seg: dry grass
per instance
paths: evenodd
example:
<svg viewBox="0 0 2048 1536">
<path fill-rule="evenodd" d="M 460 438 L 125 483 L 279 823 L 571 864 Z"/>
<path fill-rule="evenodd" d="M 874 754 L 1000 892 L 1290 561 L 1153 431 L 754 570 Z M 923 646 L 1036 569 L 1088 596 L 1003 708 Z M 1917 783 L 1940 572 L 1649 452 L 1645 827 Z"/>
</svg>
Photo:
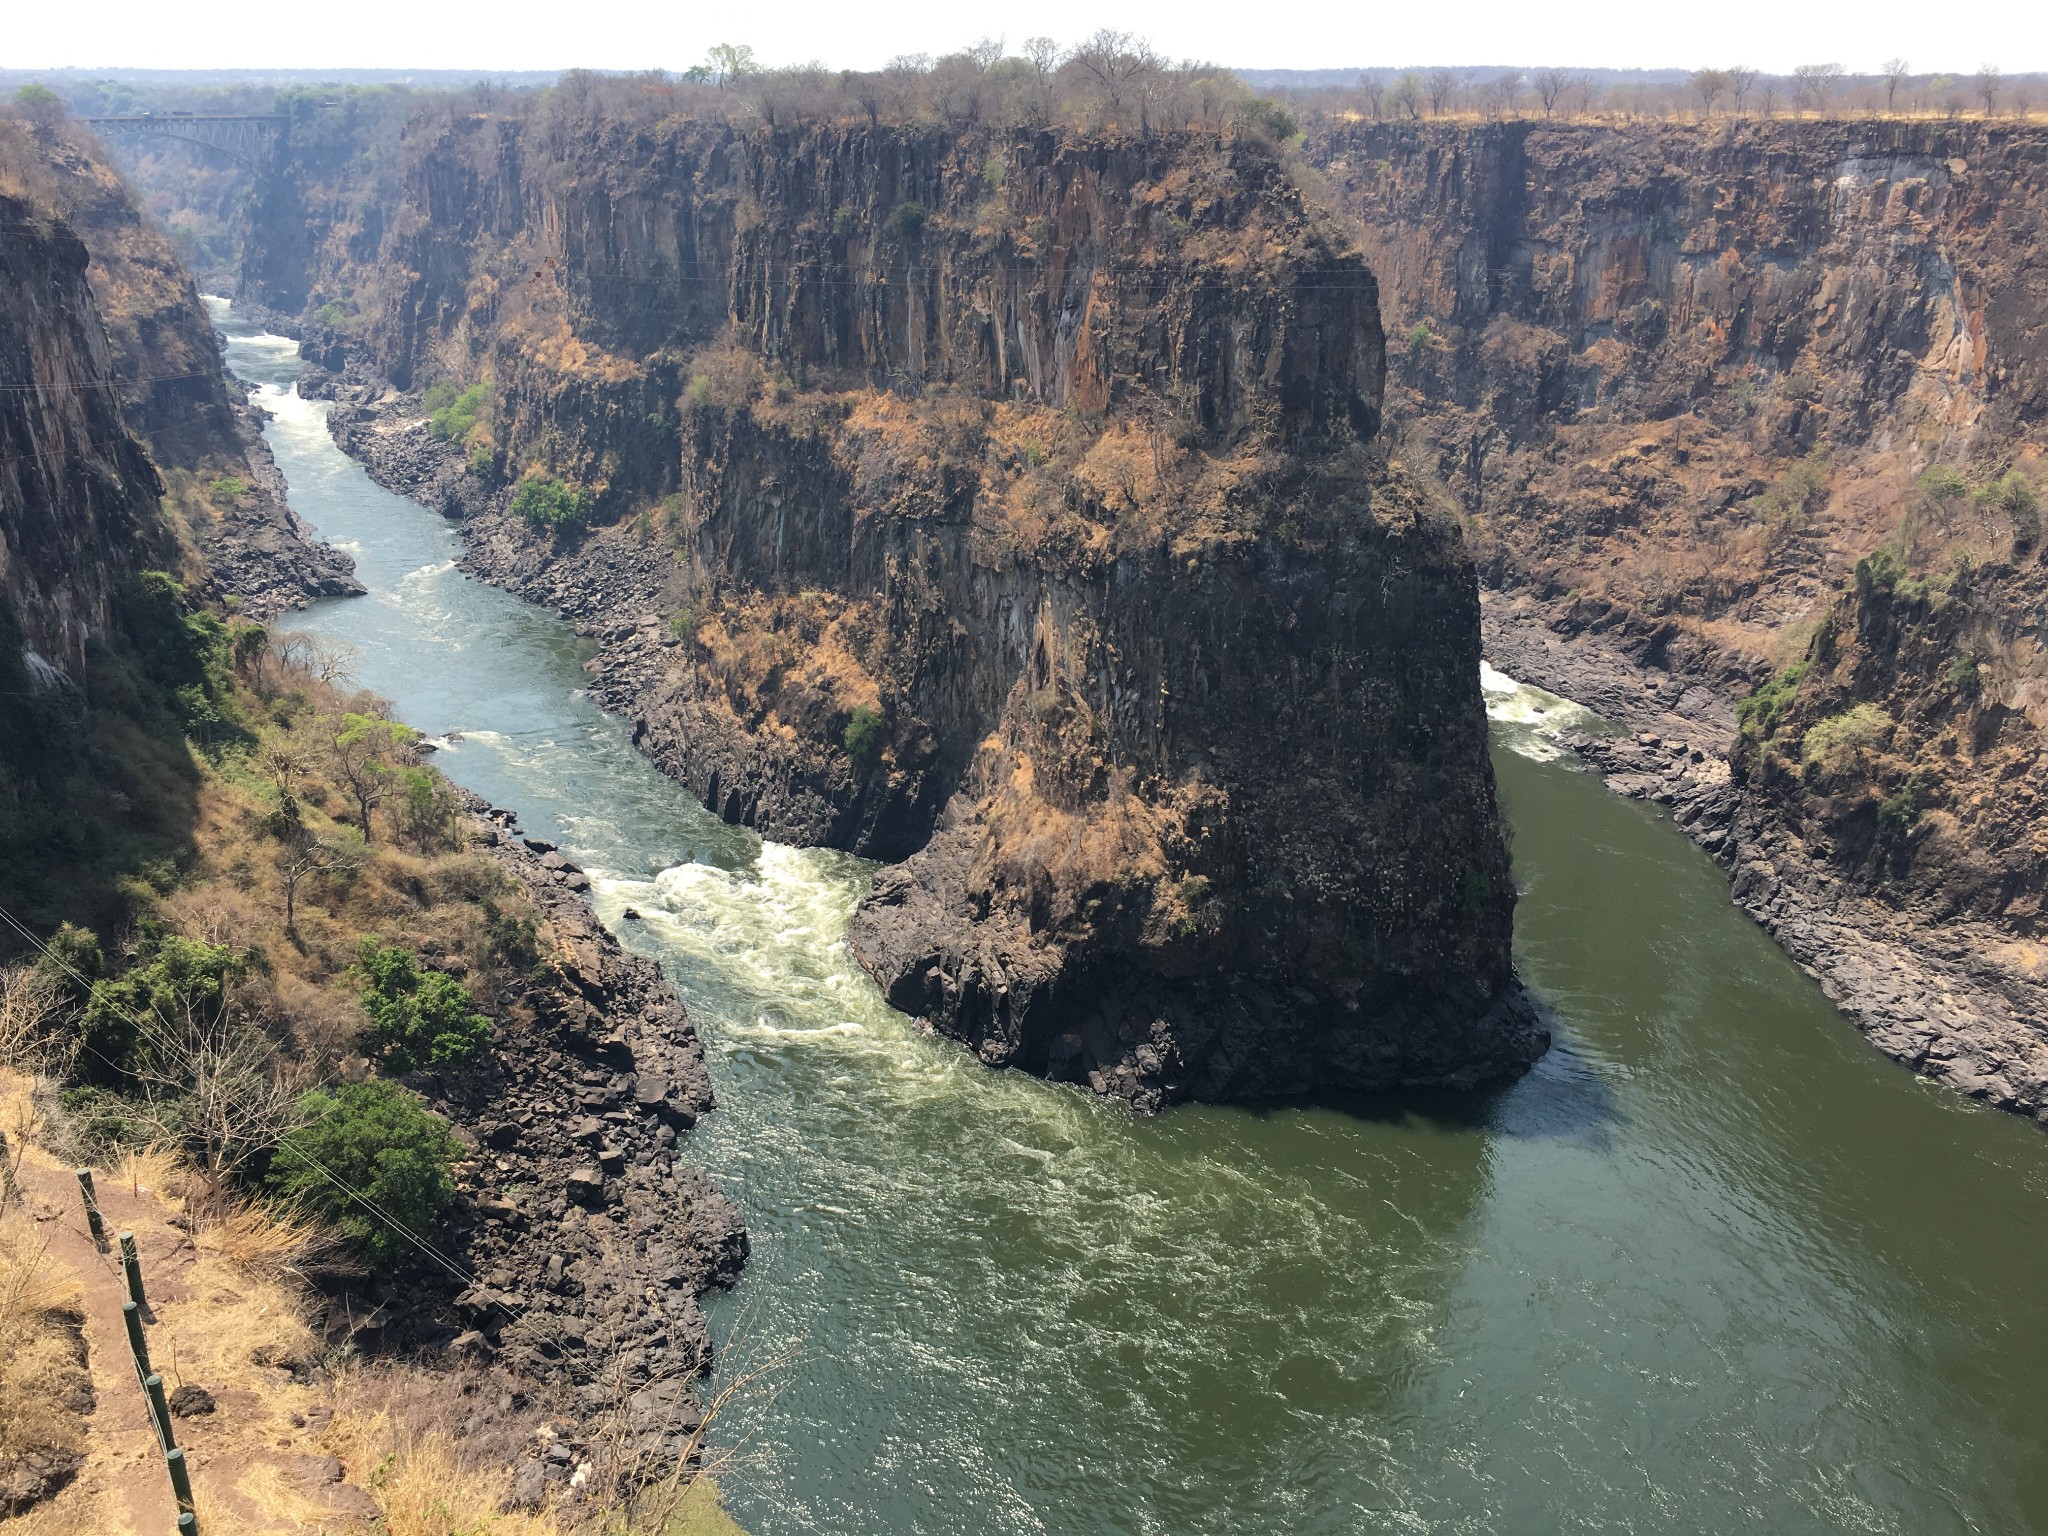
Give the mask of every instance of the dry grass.
<svg viewBox="0 0 2048 1536">
<path fill-rule="evenodd" d="M 215 1254 L 244 1274 L 271 1280 L 281 1280 L 309 1261 L 335 1251 L 338 1240 L 332 1230 L 280 1207 L 253 1202 L 230 1203 L 199 1227 L 194 1241 L 201 1254 Z"/>
<path fill-rule="evenodd" d="M 11 1480 L 9 1473 L 23 1464 L 76 1454 L 83 1447 L 84 1425 L 76 1392 L 83 1379 L 66 1313 L 74 1316 L 81 1295 L 77 1281 L 50 1264 L 45 1241 L 18 1203 L 0 1211 L 0 1486 Z"/>
<path fill-rule="evenodd" d="M 560 1528 L 550 1513 L 508 1513 L 500 1510 L 512 1483 L 513 1465 L 510 1456 L 483 1454 L 455 1434 L 453 1394 L 388 1371 L 365 1371 L 343 1376 L 333 1387 L 334 1415 L 321 1444 L 342 1463 L 350 1480 L 368 1488 L 384 1512 L 387 1536 L 555 1536 Z"/>
<path fill-rule="evenodd" d="M 178 1198 L 187 1186 L 185 1170 L 175 1151 L 159 1144 L 146 1147 L 123 1149 L 110 1173 L 110 1184 L 127 1189 L 131 1196 L 154 1195 L 160 1198 Z"/>
</svg>

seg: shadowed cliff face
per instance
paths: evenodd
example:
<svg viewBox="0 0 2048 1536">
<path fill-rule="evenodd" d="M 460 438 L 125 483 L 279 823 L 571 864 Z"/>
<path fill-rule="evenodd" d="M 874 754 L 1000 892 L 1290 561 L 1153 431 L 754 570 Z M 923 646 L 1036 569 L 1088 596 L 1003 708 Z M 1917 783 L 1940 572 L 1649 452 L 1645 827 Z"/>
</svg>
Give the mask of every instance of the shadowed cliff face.
<svg viewBox="0 0 2048 1536">
<path fill-rule="evenodd" d="M 545 116 L 414 124 L 389 206 L 311 177 L 299 205 L 349 210 L 341 226 L 312 232 L 305 301 L 329 313 L 307 342 L 318 359 L 401 383 L 489 381 L 489 404 L 464 443 L 475 473 L 427 466 L 392 419 L 338 412 L 349 446 L 471 520 L 471 565 L 575 613 L 611 643 L 599 696 L 637 716 L 642 747 L 729 819 L 894 860 L 854 925 L 854 948 L 895 1002 L 999 1063 L 1079 1080 L 1142 1102 L 1491 1078 L 1521 1069 L 1542 1046 L 1509 969 L 1510 891 L 1479 703 L 1476 583 L 1453 521 L 1374 452 L 1384 361 L 1373 275 L 1307 208 L 1284 167 L 1257 146 L 841 129 L 747 135 L 692 122 L 633 127 Z M 509 517 L 498 484 L 539 467 L 583 488 L 616 525 L 550 539 Z M 383 229 L 374 263 L 354 256 L 371 225 Z"/>
<path fill-rule="evenodd" d="M 148 224 L 100 146 L 80 127 L 62 124 L 39 131 L 6 122 L 0 125 L 0 154 L 36 185 L 40 200 L 58 211 L 89 249 L 91 284 L 108 334 L 129 425 L 165 469 L 194 469 L 211 456 L 240 457 L 242 450 L 228 388 L 211 327 L 192 280 L 161 231 Z"/>
<path fill-rule="evenodd" d="M 77 685 L 84 681 L 88 645 L 104 642 L 114 621 L 115 596 L 122 579 L 161 557 L 168 544 L 155 505 L 162 486 L 149 458 L 124 425 L 111 351 L 87 281 L 87 250 L 68 227 L 22 199 L 0 196 L 0 373 L 11 385 L 0 393 L 0 585 L 29 652 L 29 685 L 47 685 L 52 667 Z M 16 658 L 0 658 L 10 673 Z"/>
</svg>

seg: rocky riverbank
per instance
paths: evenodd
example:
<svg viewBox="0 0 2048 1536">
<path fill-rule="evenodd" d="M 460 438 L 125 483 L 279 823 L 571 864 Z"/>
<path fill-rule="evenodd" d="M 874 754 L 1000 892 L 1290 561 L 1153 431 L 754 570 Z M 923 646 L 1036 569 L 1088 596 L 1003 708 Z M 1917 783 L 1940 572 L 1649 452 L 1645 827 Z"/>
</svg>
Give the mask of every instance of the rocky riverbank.
<svg viewBox="0 0 2048 1536">
<path fill-rule="evenodd" d="M 290 506 L 286 483 L 262 434 L 263 412 L 251 396 L 235 404 L 236 428 L 250 475 L 250 491 L 221 505 L 219 518 L 195 529 L 211 581 L 221 592 L 238 598 L 244 615 L 265 623 L 318 597 L 361 595 L 366 589 L 355 579 L 353 558 L 321 540 Z"/>
<path fill-rule="evenodd" d="M 1706 676 L 1687 677 L 1644 664 L 1613 639 L 1560 626 L 1545 605 L 1527 595 L 1490 593 L 1482 607 L 1487 657 L 1501 671 L 1583 703 L 1623 729 L 1617 736 L 1577 735 L 1569 743 L 1615 792 L 1657 804 L 1729 874 L 1732 900 L 1764 928 L 1875 1047 L 1911 1068 L 1968 1096 L 2048 1124 L 2048 1047 L 2033 1021 L 2048 1016 L 2048 966 L 2035 947 L 1993 927 L 1884 903 L 1858 893 L 1762 808 L 1750 802 L 1734 780 L 1728 754 L 1735 737 L 1734 698 Z"/>
<path fill-rule="evenodd" d="M 505 993 L 489 1055 L 455 1073 L 417 1073 L 406 1080 L 449 1120 L 469 1156 L 458 1171 L 459 1202 L 399 1278 L 335 1275 L 324 1320 L 331 1335 L 366 1353 L 442 1354 L 455 1366 L 485 1369 L 502 1390 L 477 1406 L 484 1423 L 517 1411 L 549 1418 L 554 1427 L 532 1445 L 515 1483 L 520 1502 L 535 1505 L 594 1454 L 620 1459 L 660 1477 L 688 1450 L 704 1419 L 697 1384 L 712 1362 L 701 1296 L 736 1281 L 749 1252 L 741 1215 L 705 1174 L 680 1160 L 679 1141 L 714 1104 L 701 1046 L 685 1008 L 653 962 L 625 951 L 587 906 L 588 877 L 544 840 L 522 836 L 511 813 L 470 800 L 476 843 L 522 888 L 537 917 L 532 971 Z"/>
</svg>

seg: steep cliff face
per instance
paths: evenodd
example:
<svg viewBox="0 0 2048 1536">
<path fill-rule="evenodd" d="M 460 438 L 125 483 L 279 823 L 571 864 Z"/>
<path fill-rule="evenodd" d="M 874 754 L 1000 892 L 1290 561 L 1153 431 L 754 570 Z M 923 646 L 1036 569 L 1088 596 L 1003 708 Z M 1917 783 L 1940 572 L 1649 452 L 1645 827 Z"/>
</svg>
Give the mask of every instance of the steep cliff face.
<svg viewBox="0 0 2048 1536">
<path fill-rule="evenodd" d="M 1404 412 L 1435 464 L 1483 523 L 1486 570 L 1494 582 L 1577 593 L 1582 623 L 1666 631 L 1670 642 L 1752 660 L 1787 608 L 1840 582 L 1869 547 L 1894 533 L 1906 483 L 1929 460 L 1963 462 L 2032 429 L 2048 400 L 2048 361 L 2039 337 L 2048 312 L 2036 271 L 2048 172 L 2048 137 L 2032 129 L 1956 124 L 1740 123 L 1710 127 L 1366 126 L 1328 136 L 1316 149 L 1385 283 Z M 1788 462 L 1821 453 L 1836 461 L 1809 504 L 1760 503 Z M 1736 644 L 1707 632 L 1721 621 L 1737 626 Z"/>
<path fill-rule="evenodd" d="M 241 599 L 246 612 L 263 619 L 313 596 L 359 592 L 348 557 L 316 541 L 285 504 L 283 483 L 259 437 L 260 420 L 225 370 L 211 322 L 194 284 L 162 231 L 147 221 L 99 143 L 74 124 L 48 124 L 35 128 L 0 118 L 0 157 L 38 205 L 61 217 L 89 252 L 88 281 L 106 334 L 122 417 L 162 472 L 172 533 L 191 546 L 185 573 L 195 579 L 202 568 L 218 588 Z"/>
<path fill-rule="evenodd" d="M 1372 272 L 1312 213 L 1283 164 L 1258 146 L 877 129 L 738 133 L 719 124 L 590 122 L 545 114 L 414 124 L 395 205 L 369 210 L 324 182 L 299 203 L 355 210 L 310 240 L 308 352 L 352 376 L 488 385 L 461 466 L 344 384 L 343 439 L 394 477 L 469 512 L 473 565 L 575 613 L 610 643 L 599 694 L 639 718 L 642 746 L 724 815 L 776 835 L 897 859 L 855 922 L 853 944 L 895 1002 L 997 1062 L 1087 1082 L 1145 1103 L 1405 1082 L 1471 1082 L 1520 1070 L 1542 1046 L 1509 969 L 1511 894 L 1486 755 L 1473 572 L 1453 522 L 1376 454 L 1384 355 Z M 619 524 L 550 537 L 520 526 L 492 484 L 545 471 Z M 383 228 L 374 263 L 359 256 L 370 224 Z"/>
<path fill-rule="evenodd" d="M 1888 1051 L 1975 1094 L 2030 1113 L 2048 1113 L 2048 1048 L 2037 1023 L 2048 995 L 2032 943 L 2048 883 L 2048 837 L 2039 830 L 2048 663 L 2040 648 L 2042 444 L 2048 404 L 2048 133 L 1988 124 L 1751 122 L 1696 126 L 1355 126 L 1325 135 L 1313 152 L 1359 229 L 1384 286 L 1395 360 L 1389 416 L 1408 456 L 1438 473 L 1472 515 L 1498 654 L 1645 731 L 1636 748 L 1594 751 L 1625 788 L 1670 802 L 1732 872 L 1737 894 Z M 1631 659 L 1638 675 L 1618 687 L 1603 656 Z"/>
<path fill-rule="evenodd" d="M 156 511 L 161 482 L 145 451 L 125 428 L 112 352 L 93 302 L 86 247 L 67 226 L 25 199 L 0 196 L 0 371 L 10 384 L 0 392 L 0 586 L 24 652 L 0 658 L 9 671 L 25 665 L 25 684 L 45 689 L 62 677 L 83 683 L 89 645 L 105 639 L 115 620 L 115 597 L 122 579 L 163 556 L 169 541 Z"/>
<path fill-rule="evenodd" d="M 149 225 L 99 146 L 75 129 L 29 133 L 7 124 L 1 128 L 9 161 L 32 164 L 47 200 L 88 246 L 90 280 L 122 384 L 122 403 L 128 424 L 164 469 L 197 469 L 212 456 L 239 456 L 242 442 L 211 326 L 193 282 L 162 234 Z"/>
</svg>

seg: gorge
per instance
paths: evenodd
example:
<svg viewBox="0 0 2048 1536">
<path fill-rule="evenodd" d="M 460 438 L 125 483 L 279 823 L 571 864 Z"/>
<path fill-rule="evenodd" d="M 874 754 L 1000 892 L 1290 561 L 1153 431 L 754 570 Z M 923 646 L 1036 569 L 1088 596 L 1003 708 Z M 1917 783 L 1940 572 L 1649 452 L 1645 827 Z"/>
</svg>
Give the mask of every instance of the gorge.
<svg viewBox="0 0 2048 1536">
<path fill-rule="evenodd" d="M 312 314 L 307 353 L 333 374 L 343 440 L 386 481 L 472 518 L 467 567 L 576 614 L 611 643 L 600 694 L 634 719 L 641 746 L 729 821 L 899 862 L 865 902 L 850 941 L 892 1000 L 980 1055 L 1139 1102 L 1487 1081 L 1523 1070 L 1543 1044 L 1507 958 L 1512 899 L 1485 760 L 1472 571 L 1446 510 L 1375 451 L 1384 358 L 1373 280 L 1258 139 L 1210 147 L 882 128 L 760 134 L 588 104 L 586 117 L 465 116 L 414 124 L 394 162 L 364 186 L 353 155 L 325 178 L 319 137 L 251 215 L 248 293 L 264 307 Z M 480 396 L 473 424 L 437 454 L 412 388 L 433 377 Z M 506 510 L 542 490 L 591 504 L 559 527 Z"/>
<path fill-rule="evenodd" d="M 264 607 L 277 639 L 348 663 L 489 813 L 478 829 L 593 975 L 507 1015 L 506 1081 L 420 1084 L 488 1149 L 452 1218 L 476 1283 L 357 1347 L 549 1381 L 568 1320 L 584 1389 L 609 1346 L 633 1383 L 716 1362 L 703 1397 L 768 1360 L 781 1381 L 711 1426 L 731 1509 L 753 1532 L 1703 1529 L 2015 1531 L 2048 1523 L 2037 1442 L 2048 1372 L 2038 1257 L 2048 1215 L 2030 923 L 2034 551 L 2008 477 L 2035 473 L 2031 129 L 1314 124 L 1301 141 L 709 122 L 562 90 L 534 103 L 299 101 L 282 173 L 258 189 L 239 295 L 208 301 L 260 444 L 232 437 L 277 558 L 192 557 L 198 600 Z M 138 419 L 76 389 L 74 559 L 9 522 L 8 596 L 46 666 L 81 620 L 106 631 L 121 578 L 176 554 L 179 470 Z M 94 328 L 87 230 L 0 253 L 48 303 L 0 323 L 69 317 L 68 380 L 116 381 L 118 340 Z M 1885 726 L 1815 752 L 1865 703 Z M 1963 493 L 1925 490 L 1928 464 L 1955 467 Z"/>
<path fill-rule="evenodd" d="M 237 371 L 269 384 L 270 439 L 310 521 L 352 551 L 371 598 L 322 604 L 295 622 L 356 646 L 366 680 L 445 746 L 437 760 L 591 872 L 595 910 L 638 952 L 660 959 L 698 1023 L 720 1107 L 689 1134 L 689 1151 L 744 1210 L 756 1251 L 736 1293 L 710 1307 L 723 1372 L 795 1351 L 783 1388 L 733 1421 L 754 1454 L 722 1475 L 734 1513 L 757 1533 L 1069 1528 L 1221 1533 L 1274 1522 L 1321 1533 L 1399 1521 L 1513 1530 L 1639 1519 L 1645 1501 L 1705 1528 L 1766 1513 L 1775 1530 L 1822 1533 L 1854 1516 L 1900 1532 L 2029 1525 L 2048 1507 L 2029 1446 L 2048 1370 L 2033 1256 L 2047 1231 L 2048 1149 L 2032 1126 L 1978 1109 L 1880 1059 L 1727 899 L 1724 877 L 1665 821 L 1569 767 L 1583 712 L 1495 675 L 1487 694 L 1519 888 L 1517 959 L 1559 1038 L 1514 1087 L 1488 1094 L 1329 1095 L 1281 1107 L 1185 1105 L 1151 1118 L 1017 1072 L 993 1073 L 890 1007 L 842 944 L 874 866 L 830 849 L 780 846 L 723 822 L 652 765 L 587 695 L 596 648 L 538 609 L 462 575 L 457 531 L 436 513 L 382 491 L 336 451 L 320 403 L 290 396 L 294 343 L 260 335 L 233 342 Z"/>
</svg>

